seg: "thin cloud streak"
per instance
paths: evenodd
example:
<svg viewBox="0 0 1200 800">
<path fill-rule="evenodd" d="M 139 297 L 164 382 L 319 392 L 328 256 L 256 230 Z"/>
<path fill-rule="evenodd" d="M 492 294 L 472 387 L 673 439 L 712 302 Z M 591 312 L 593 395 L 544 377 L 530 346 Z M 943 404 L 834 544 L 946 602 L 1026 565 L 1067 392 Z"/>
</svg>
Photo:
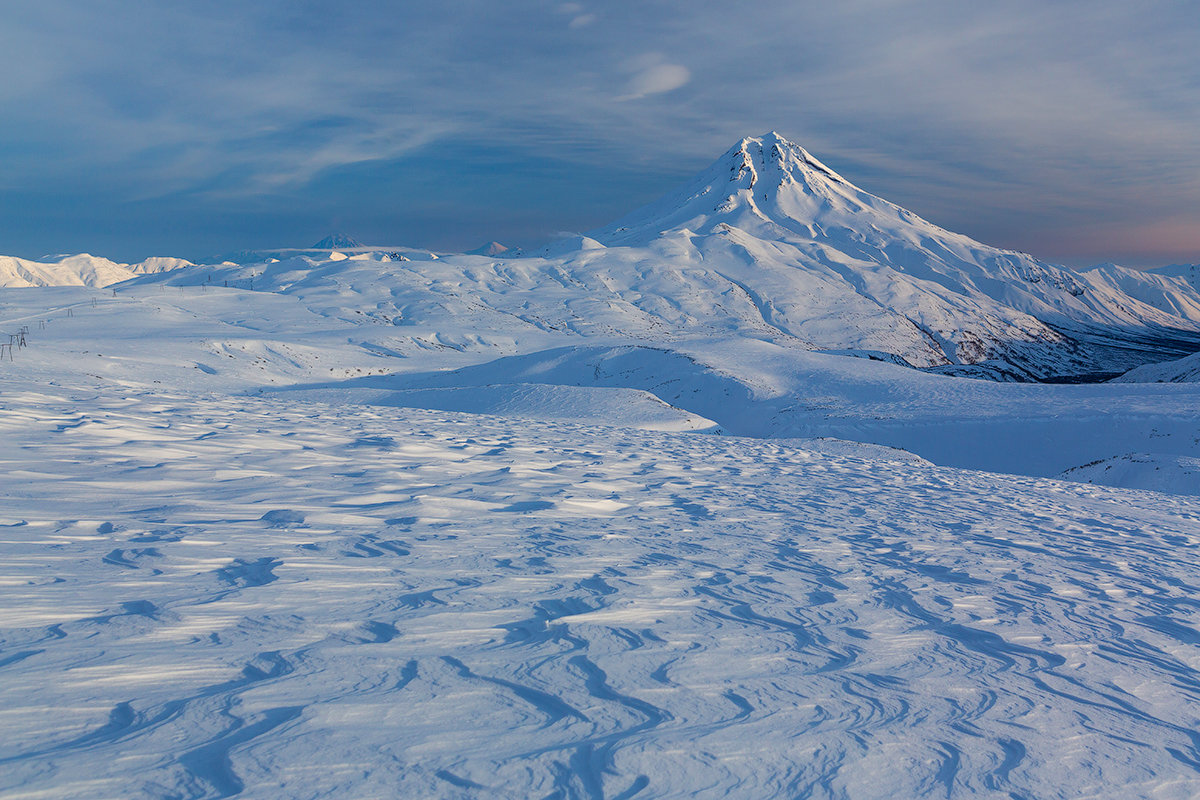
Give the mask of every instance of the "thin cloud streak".
<svg viewBox="0 0 1200 800">
<path fill-rule="evenodd" d="M 1007 246 L 1084 253 L 1082 231 L 1110 225 L 1155 260 L 1154 224 L 1200 206 L 1200 70 L 1192 57 L 1196 26 L 1187 10 L 1165 3 L 1011 1 L 992 6 L 935 0 L 855 0 L 823 6 L 766 0 L 738 8 L 711 2 L 573 3 L 467 0 L 406 8 L 371 0 L 347 6 L 324 0 L 256 3 L 132 0 L 116 15 L 108 0 L 16 0 L 0 36 L 13 68 L 0 88 L 2 189 L 19 211 L 22 192 L 61 198 L 65 208 L 89 192 L 104 192 L 118 215 L 149 197 L 190 197 L 197 226 L 240 201 L 248 210 L 273 197 L 282 215 L 340 204 L 347 226 L 386 203 L 398 209 L 393 239 L 419 235 L 443 246 L 540 228 L 546 232 L 607 222 L 704 166 L 739 138 L 777 128 L 860 184 L 941 224 Z M 404 209 L 416 216 L 430 187 L 420 159 L 452 142 L 457 160 L 440 165 L 439 208 L 470 207 L 472 216 L 405 228 Z M 480 166 L 469 162 L 477 148 L 506 153 L 507 172 L 488 179 L 510 187 L 503 215 L 474 201 Z M 54 245 L 62 229 L 9 216 L 0 235 Z M 1171 252 L 1187 249 L 1189 237 L 1172 227 Z M 551 187 L 577 185 L 574 198 Z M 562 175 L 542 175 L 551 163 Z"/>
</svg>

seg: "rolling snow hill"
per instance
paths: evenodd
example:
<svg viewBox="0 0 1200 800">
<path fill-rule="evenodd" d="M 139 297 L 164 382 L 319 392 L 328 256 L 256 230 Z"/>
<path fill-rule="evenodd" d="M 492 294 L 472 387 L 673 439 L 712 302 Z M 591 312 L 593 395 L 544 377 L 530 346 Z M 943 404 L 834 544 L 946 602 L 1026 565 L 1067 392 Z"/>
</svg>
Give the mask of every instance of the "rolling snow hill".
<svg viewBox="0 0 1200 800">
<path fill-rule="evenodd" d="M 132 279 L 140 275 L 169 271 L 193 265 L 184 259 L 165 257 L 152 257 L 136 264 L 123 264 L 88 254 L 55 257 L 51 260 L 35 261 L 0 255 L 0 288 L 18 288 L 64 286 L 103 287 Z"/>
</svg>

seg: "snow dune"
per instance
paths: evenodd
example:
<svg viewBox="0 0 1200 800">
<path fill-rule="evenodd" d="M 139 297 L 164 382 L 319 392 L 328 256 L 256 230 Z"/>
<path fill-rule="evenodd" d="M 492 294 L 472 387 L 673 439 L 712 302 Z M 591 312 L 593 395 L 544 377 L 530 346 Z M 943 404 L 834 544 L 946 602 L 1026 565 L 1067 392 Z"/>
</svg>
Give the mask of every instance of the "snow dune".
<svg viewBox="0 0 1200 800">
<path fill-rule="evenodd" d="M 573 796 L 851 796 L 1191 797 L 1200 791 L 1196 598 L 1200 508 L 1196 501 L 805 450 L 803 444 L 510 421 L 439 412 L 156 393 L 99 394 L 62 389 L 5 393 L 1 422 L 5 473 L 21 487 L 8 493 L 0 524 L 5 736 L 2 791 L 77 797 Z"/>
<path fill-rule="evenodd" d="M 1002 384 L 925 374 L 891 364 L 812 353 L 755 341 L 709 340 L 703 347 L 690 344 L 669 349 L 629 346 L 567 347 L 503 358 L 457 369 L 356 377 L 340 381 L 281 388 L 284 394 L 317 392 L 327 398 L 339 393 L 347 400 L 469 411 L 473 408 L 446 405 L 442 391 L 466 398 L 477 392 L 479 407 L 502 386 L 580 391 L 575 387 L 620 388 L 650 393 L 673 406 L 714 423 L 733 435 L 776 438 L 825 436 L 902 448 L 942 465 L 1048 477 L 1085 463 L 1143 449 L 1150 441 L 1163 454 L 1200 457 L 1200 395 L 1187 386 Z M 544 405 L 519 412 L 534 417 Z M 607 412 L 614 420 L 623 413 L 615 408 Z"/>
</svg>

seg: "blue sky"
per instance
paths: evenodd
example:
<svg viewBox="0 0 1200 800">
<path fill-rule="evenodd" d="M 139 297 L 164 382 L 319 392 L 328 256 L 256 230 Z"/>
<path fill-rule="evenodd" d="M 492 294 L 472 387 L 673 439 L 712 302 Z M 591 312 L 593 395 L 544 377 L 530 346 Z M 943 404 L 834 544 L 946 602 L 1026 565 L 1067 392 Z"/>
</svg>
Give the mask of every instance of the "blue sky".
<svg viewBox="0 0 1200 800">
<path fill-rule="evenodd" d="M 1200 18 L 1185 4 L 1158 2 L 844 0 L 836 3 L 759 0 L 740 4 L 655 1 L 445 0 L 441 3 L 187 0 L 7 0 L 0 27 L 6 74 L 0 92 L 0 253 L 24 256 L 82 250 L 126 260 L 159 253 L 195 257 L 243 248 L 304 246 L 337 229 L 373 243 L 465 250 L 490 240 L 531 246 L 562 232 L 595 228 L 674 187 L 712 161 L 741 137 L 778 129 L 864 188 L 979 240 L 1077 266 L 1110 259 L 1137 265 L 1200 260 Z"/>
</svg>

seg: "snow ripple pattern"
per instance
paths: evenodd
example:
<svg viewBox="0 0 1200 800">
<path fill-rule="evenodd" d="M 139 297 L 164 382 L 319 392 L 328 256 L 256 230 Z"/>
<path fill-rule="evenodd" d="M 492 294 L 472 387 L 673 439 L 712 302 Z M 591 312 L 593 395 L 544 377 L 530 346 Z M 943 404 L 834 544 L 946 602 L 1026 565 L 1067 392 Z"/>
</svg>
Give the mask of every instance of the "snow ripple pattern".
<svg viewBox="0 0 1200 800">
<path fill-rule="evenodd" d="M 1193 797 L 1200 793 L 1200 501 L 1081 485 L 814 453 L 788 443 L 493 419 L 404 409 L 146 394 L 75 396 L 9 393 L 0 416 L 0 460 L 8 477 L 0 517 L 0 795 L 72 798 L 552 797 L 569 798 L 730 797 Z"/>
</svg>

